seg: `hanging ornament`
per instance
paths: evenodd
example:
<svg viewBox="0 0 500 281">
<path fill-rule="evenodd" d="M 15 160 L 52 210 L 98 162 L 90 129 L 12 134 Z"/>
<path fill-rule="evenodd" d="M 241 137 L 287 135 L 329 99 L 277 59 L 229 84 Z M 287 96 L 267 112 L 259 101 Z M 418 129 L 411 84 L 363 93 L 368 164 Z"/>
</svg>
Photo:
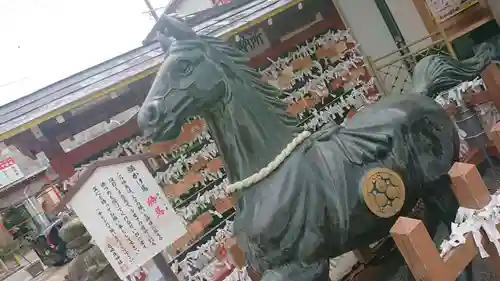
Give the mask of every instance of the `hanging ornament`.
<svg viewBox="0 0 500 281">
<path fill-rule="evenodd" d="M 312 66 L 312 59 L 309 57 L 299 57 L 294 59 L 293 59 L 291 63 L 292 69 L 296 71 L 299 70 L 306 69 L 310 69 Z"/>
<path fill-rule="evenodd" d="M 285 67 L 284 67 L 280 74 L 278 78 L 278 84 L 280 89 L 286 89 L 290 87 L 291 85 L 291 81 L 293 80 L 294 76 L 293 71 L 293 67 L 291 66 L 287 66 Z"/>
<path fill-rule="evenodd" d="M 318 58 L 329 58 L 335 60 L 340 57 L 340 54 L 337 49 L 336 46 L 335 42 L 331 42 L 326 45 L 326 44 L 320 47 L 317 52 L 316 55 Z"/>
<path fill-rule="evenodd" d="M 329 96 L 330 94 L 330 93 L 326 85 L 324 80 L 322 80 L 322 81 L 309 89 L 310 92 L 323 99 Z"/>
</svg>

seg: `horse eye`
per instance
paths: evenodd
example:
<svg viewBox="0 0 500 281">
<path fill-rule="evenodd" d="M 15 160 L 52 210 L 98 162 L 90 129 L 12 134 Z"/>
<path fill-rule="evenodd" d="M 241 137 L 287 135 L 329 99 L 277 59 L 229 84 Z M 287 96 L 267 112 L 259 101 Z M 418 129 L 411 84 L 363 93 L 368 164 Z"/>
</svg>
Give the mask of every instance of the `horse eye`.
<svg viewBox="0 0 500 281">
<path fill-rule="evenodd" d="M 192 65 L 190 61 L 188 60 L 180 60 L 177 64 L 177 72 L 182 75 L 187 75 L 191 74 L 192 70 Z"/>
</svg>

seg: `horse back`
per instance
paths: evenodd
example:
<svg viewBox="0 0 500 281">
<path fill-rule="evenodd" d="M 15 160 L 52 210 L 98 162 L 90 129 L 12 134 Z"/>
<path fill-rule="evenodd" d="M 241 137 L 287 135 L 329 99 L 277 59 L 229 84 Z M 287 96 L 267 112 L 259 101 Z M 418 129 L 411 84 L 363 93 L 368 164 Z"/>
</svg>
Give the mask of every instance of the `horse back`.
<svg viewBox="0 0 500 281">
<path fill-rule="evenodd" d="M 435 187 L 433 183 L 445 176 L 458 156 L 459 140 L 455 125 L 442 107 L 431 99 L 424 96 L 414 95 L 407 95 L 387 99 L 364 109 L 347 122 L 345 127 L 332 126 L 322 129 L 313 135 L 306 151 L 305 161 L 301 162 L 303 171 L 310 171 L 311 175 L 301 172 L 301 178 L 310 178 L 309 185 L 320 194 L 324 201 L 327 211 L 326 219 L 332 222 L 332 227 L 328 230 L 329 236 L 337 237 L 336 243 L 330 242 L 329 248 L 331 252 L 339 254 L 359 247 L 366 246 L 380 238 L 385 237 L 398 215 L 408 215 L 428 185 Z M 401 177 L 406 194 L 402 209 L 390 217 L 379 217 L 368 209 L 363 195 L 364 182 L 371 172 L 381 168 L 392 170 Z M 312 167 L 308 170 L 305 165 Z"/>
<path fill-rule="evenodd" d="M 366 246 L 386 236 L 398 215 L 387 218 L 378 217 L 367 208 L 360 191 L 363 179 L 370 170 L 384 166 L 398 173 L 404 181 L 406 196 L 403 209 L 398 214 L 407 214 L 417 200 L 420 187 L 434 178 L 447 173 L 455 156 L 454 139 L 458 138 L 453 123 L 440 106 L 429 98 L 409 95 L 385 100 L 375 105 L 366 107 L 343 127 L 332 125 L 319 130 L 298 147 L 272 174 L 242 193 L 238 200 L 234 229 L 250 263 L 260 270 L 270 268 L 288 260 L 310 261 L 339 255 L 353 249 Z"/>
<path fill-rule="evenodd" d="M 447 173 L 454 161 L 458 160 L 460 142 L 455 125 L 446 111 L 436 102 L 428 97 L 417 94 L 408 94 L 385 98 L 381 102 L 369 106 L 364 110 L 354 116 L 346 125 L 346 131 L 362 131 L 372 134 L 383 134 L 388 138 L 390 154 L 385 158 L 396 158 L 402 169 L 410 169 L 414 172 L 419 171 L 419 177 L 423 177 L 424 182 L 435 180 Z M 404 162 L 416 162 L 411 164 Z"/>
</svg>

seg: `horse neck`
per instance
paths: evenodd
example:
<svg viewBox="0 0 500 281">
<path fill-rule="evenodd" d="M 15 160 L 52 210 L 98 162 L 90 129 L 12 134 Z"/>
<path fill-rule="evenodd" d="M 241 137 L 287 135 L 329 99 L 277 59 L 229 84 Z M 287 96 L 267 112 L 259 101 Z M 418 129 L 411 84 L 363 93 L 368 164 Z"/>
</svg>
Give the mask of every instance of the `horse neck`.
<svg viewBox="0 0 500 281">
<path fill-rule="evenodd" d="M 272 103 L 251 85 L 246 85 L 242 82 L 231 82 L 231 91 L 228 95 L 226 103 L 204 115 L 206 122 L 222 156 L 229 179 L 233 182 L 241 180 L 253 174 L 269 164 L 287 145 L 298 131 L 294 117 L 288 115 L 283 109 Z"/>
</svg>

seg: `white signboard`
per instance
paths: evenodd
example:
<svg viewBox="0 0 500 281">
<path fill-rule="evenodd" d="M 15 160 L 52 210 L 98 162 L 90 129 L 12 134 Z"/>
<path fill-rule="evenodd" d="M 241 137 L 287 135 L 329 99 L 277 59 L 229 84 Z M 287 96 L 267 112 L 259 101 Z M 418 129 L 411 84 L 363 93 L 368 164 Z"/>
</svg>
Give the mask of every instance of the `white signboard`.
<svg viewBox="0 0 500 281">
<path fill-rule="evenodd" d="M 156 255 L 160 253 L 180 237 L 186 233 L 186 228 L 181 218 L 177 215 L 153 177 L 143 162 L 139 160 L 97 168 L 71 200 L 70 204 L 110 263 L 120 278 L 124 280 L 138 270 Z"/>
<path fill-rule="evenodd" d="M 477 3 L 477 0 L 426 0 L 429 8 L 433 14 L 437 21 L 441 22 L 446 20 Z"/>
<path fill-rule="evenodd" d="M 1 189 L 14 182 L 20 180 L 24 178 L 24 174 L 23 174 L 13 158 L 12 157 L 8 157 L 6 158 L 0 158 L 0 189 Z"/>
</svg>

